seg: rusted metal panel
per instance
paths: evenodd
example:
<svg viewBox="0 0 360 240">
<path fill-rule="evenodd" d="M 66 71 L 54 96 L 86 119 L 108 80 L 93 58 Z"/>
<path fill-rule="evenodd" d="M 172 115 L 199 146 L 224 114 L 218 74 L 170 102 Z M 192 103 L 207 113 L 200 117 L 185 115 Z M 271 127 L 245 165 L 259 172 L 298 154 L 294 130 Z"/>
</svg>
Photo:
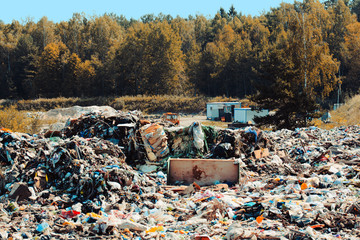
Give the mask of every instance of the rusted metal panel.
<svg viewBox="0 0 360 240">
<path fill-rule="evenodd" d="M 168 172 L 167 182 L 169 185 L 178 184 L 182 184 L 187 185 L 191 184 L 195 182 L 201 186 L 208 185 L 212 185 L 216 183 L 221 183 L 225 182 L 234 184 L 239 183 L 239 165 L 235 164 L 234 160 L 216 159 L 184 159 L 170 158 L 168 164 Z"/>
</svg>

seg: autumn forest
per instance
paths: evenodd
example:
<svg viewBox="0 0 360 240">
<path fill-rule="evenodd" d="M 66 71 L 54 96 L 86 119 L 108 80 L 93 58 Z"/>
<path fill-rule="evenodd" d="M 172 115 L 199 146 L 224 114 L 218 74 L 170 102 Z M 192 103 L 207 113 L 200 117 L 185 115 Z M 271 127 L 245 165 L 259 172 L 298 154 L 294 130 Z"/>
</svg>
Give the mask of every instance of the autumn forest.
<svg viewBox="0 0 360 240">
<path fill-rule="evenodd" d="M 220 8 L 217 14 L 211 18 L 200 15 L 184 18 L 161 14 L 157 16 L 149 13 L 138 20 L 130 19 L 111 13 L 91 17 L 76 12 L 70 20 L 57 23 L 48 20 L 46 16 L 36 22 L 29 19 L 21 23 L 16 20 L 7 25 L 0 20 L 0 99 L 28 99 L 42 97 L 50 98 L 62 96 L 66 97 L 119 96 L 127 95 L 194 94 L 209 96 L 231 96 L 239 98 L 252 95 L 254 100 L 265 104 L 266 99 L 272 98 L 271 104 L 279 104 L 273 99 L 294 99 L 294 95 L 312 95 L 312 101 L 326 101 L 335 100 L 340 88 L 342 96 L 357 92 L 360 86 L 360 24 L 356 13 L 360 12 L 360 2 L 356 0 L 351 1 L 333 0 L 322 2 L 315 0 L 307 0 L 303 2 L 285 3 L 258 16 L 246 16 L 233 7 L 227 10 Z"/>
</svg>

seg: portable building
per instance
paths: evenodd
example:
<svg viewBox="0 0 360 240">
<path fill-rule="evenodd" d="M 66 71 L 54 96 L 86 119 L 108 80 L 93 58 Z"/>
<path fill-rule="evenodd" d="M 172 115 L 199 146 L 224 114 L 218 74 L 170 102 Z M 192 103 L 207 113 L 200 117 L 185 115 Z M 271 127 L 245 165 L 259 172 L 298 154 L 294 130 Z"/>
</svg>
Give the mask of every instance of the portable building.
<svg viewBox="0 0 360 240">
<path fill-rule="evenodd" d="M 207 103 L 207 119 L 212 120 L 219 120 L 222 118 L 220 117 L 225 117 L 227 122 L 231 122 L 234 116 L 234 110 L 235 108 L 239 108 L 241 107 L 241 103 L 239 102 L 209 102 L 211 103 Z"/>
<path fill-rule="evenodd" d="M 256 116 L 261 117 L 269 115 L 269 110 L 261 110 L 259 111 L 253 110 L 250 108 L 235 108 L 234 111 L 234 122 L 247 123 L 250 121 L 253 123 L 255 123 L 254 118 Z"/>
</svg>

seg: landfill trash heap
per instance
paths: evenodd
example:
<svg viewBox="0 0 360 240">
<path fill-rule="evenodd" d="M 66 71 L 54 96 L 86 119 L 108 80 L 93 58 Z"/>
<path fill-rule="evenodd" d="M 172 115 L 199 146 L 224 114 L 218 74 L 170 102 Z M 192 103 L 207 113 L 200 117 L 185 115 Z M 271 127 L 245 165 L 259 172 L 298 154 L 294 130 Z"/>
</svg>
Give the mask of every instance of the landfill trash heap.
<svg viewBox="0 0 360 240">
<path fill-rule="evenodd" d="M 314 127 L 266 132 L 254 128 L 233 130 L 212 128 L 195 123 L 188 127 L 165 127 L 156 123 L 142 120 L 140 115 L 119 113 L 119 115 L 106 117 L 94 114 L 85 115 L 68 123 L 64 130 L 59 133 L 32 135 L 21 133 L 13 133 L 5 129 L 0 130 L 0 161 L 3 169 L 0 178 L 0 216 L 1 220 L 0 237 L 6 239 L 182 239 L 360 239 L 360 127 L 354 126 L 324 130 Z M 234 163 L 239 165 L 239 183 L 233 185 L 218 183 L 208 186 L 200 186 L 195 182 L 187 186 L 171 186 L 166 184 L 167 176 L 162 170 L 167 157 L 182 157 L 234 159 Z M 137 170 L 140 159 L 142 164 L 155 164 L 158 170 L 147 173 Z"/>
<path fill-rule="evenodd" d="M 128 163 L 132 163 L 135 161 L 141 162 L 145 158 L 144 153 L 145 152 L 144 148 L 140 143 L 139 127 L 150 122 L 142 119 L 142 113 L 138 111 L 133 111 L 128 113 L 117 111 L 116 114 L 106 115 L 99 113 L 92 113 L 86 114 L 76 119 L 68 120 L 64 129 L 58 135 L 67 138 L 74 136 L 79 136 L 87 138 L 91 138 L 96 137 L 110 141 L 115 144 L 121 146 L 124 153 L 126 154 Z"/>
<path fill-rule="evenodd" d="M 243 130 L 219 129 L 208 126 L 202 126 L 198 121 L 187 127 L 174 127 L 166 123 L 144 120 L 140 111 L 127 113 L 121 112 L 110 116 L 106 116 L 96 113 L 92 113 L 81 116 L 80 118 L 69 120 L 64 129 L 60 132 L 50 132 L 44 134 L 48 137 L 57 136 L 64 138 L 76 136 L 89 138 L 96 137 L 110 141 L 115 144 L 120 146 L 126 156 L 126 162 L 131 165 L 149 163 L 164 162 L 168 156 L 193 158 L 197 157 L 204 158 L 225 158 L 238 157 L 243 153 L 247 155 L 252 154 L 254 146 L 254 139 L 251 141 L 252 133 L 250 135 Z M 264 143 L 264 138 L 259 137 L 257 143 L 257 147 L 267 147 Z"/>
</svg>

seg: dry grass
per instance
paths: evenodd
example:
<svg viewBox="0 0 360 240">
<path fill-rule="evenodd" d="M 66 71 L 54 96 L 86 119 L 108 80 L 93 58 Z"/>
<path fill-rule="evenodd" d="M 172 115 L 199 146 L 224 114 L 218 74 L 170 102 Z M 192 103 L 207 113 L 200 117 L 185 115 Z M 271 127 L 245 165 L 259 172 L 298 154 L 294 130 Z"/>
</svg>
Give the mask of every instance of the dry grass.
<svg viewBox="0 0 360 240">
<path fill-rule="evenodd" d="M 222 128 L 228 128 L 228 124 L 232 123 L 231 122 L 227 122 L 215 121 L 211 121 L 207 120 L 200 123 L 203 125 L 208 126 L 210 126 Z"/>
<path fill-rule="evenodd" d="M 206 109 L 206 103 L 209 98 L 201 97 L 180 96 L 168 95 L 149 96 L 141 95 L 136 96 L 125 96 L 116 98 L 109 105 L 119 110 L 140 110 L 145 113 L 155 113 L 170 112 L 193 113 L 200 113 Z"/>
<path fill-rule="evenodd" d="M 115 98 L 109 105 L 119 110 L 141 110 L 142 112 L 150 114 L 151 113 L 175 112 L 179 112 L 187 114 L 197 113 L 204 113 L 206 110 L 206 102 L 219 102 L 240 101 L 240 99 L 231 98 L 225 97 L 217 97 L 213 98 L 201 96 L 195 96 L 173 95 L 160 95 L 152 96 L 140 95 L 135 96 L 126 96 Z"/>
<path fill-rule="evenodd" d="M 329 123 L 323 123 L 320 119 L 316 119 L 312 121 L 312 124 L 320 128 L 327 129 L 331 129 L 335 127 L 350 125 L 359 125 L 360 123 L 360 95 L 356 95 L 347 101 L 345 104 L 334 111 L 330 111 L 331 117 L 331 122 Z"/>
<path fill-rule="evenodd" d="M 13 106 L 7 107 L 0 110 L 0 126 L 6 128 L 10 129 L 12 131 L 21 132 L 25 132 L 25 131 L 28 125 L 29 127 L 30 122 L 30 118 L 28 118 L 24 112 L 16 110 L 16 108 L 13 104 Z"/>
<path fill-rule="evenodd" d="M 0 127 L 3 127 L 9 129 L 14 132 L 20 132 L 34 134 L 40 132 L 40 127 L 46 124 L 50 124 L 55 122 L 57 120 L 42 120 L 38 114 L 34 112 L 21 111 L 17 110 L 16 105 L 12 105 L 7 107 L 2 107 L 0 111 Z"/>
<path fill-rule="evenodd" d="M 355 125 L 360 124 L 360 95 L 356 95 L 348 101 L 345 104 L 335 111 L 334 111 L 330 114 L 332 114 L 333 121 L 342 122 L 347 124 L 348 125 Z"/>
<path fill-rule="evenodd" d="M 81 106 L 102 105 L 108 105 L 111 100 L 111 98 L 104 98 L 100 97 L 96 98 L 68 98 L 61 97 L 57 98 L 53 98 L 49 99 L 45 98 L 41 98 L 32 100 L 25 100 L 13 101 L 9 103 L 11 104 L 15 104 L 19 110 L 36 111 L 46 111 L 52 109 L 69 107 L 77 105 Z"/>
</svg>

